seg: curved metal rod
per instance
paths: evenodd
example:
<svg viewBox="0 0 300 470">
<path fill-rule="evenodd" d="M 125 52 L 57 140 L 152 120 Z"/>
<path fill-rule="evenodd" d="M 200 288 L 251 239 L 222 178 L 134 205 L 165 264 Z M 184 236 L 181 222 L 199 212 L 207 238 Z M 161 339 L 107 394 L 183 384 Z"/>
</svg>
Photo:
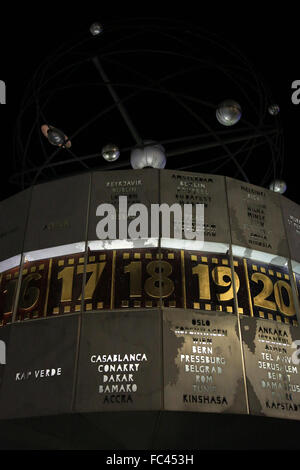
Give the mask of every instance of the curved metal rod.
<svg viewBox="0 0 300 470">
<path fill-rule="evenodd" d="M 271 141 L 271 150 L 273 145 Z M 156 50 L 155 52 L 157 52 Z M 253 127 L 255 127 L 254 125 Z M 140 52 L 140 51 L 139 50 L 139 52 Z M 256 79 L 256 76 L 255 77 Z"/>
<path fill-rule="evenodd" d="M 210 148 L 216 148 L 221 146 L 217 141 L 212 143 L 202 144 L 184 148 L 168 153 L 166 153 L 167 158 L 174 156 L 184 155 L 187 153 L 191 153 L 196 151 L 203 150 Z M 226 141 L 227 144 L 241 142 L 246 141 L 247 144 L 251 138 L 256 138 L 263 137 L 263 135 L 255 135 L 250 136 L 243 136 L 230 139 Z M 112 164 L 102 168 L 98 168 L 98 170 L 107 170 L 125 167 L 130 166 L 130 162 L 129 161 Z M 30 173 L 37 170 L 38 166 L 25 171 L 25 174 Z M 217 161 L 225 157 L 223 156 L 221 157 L 215 157 L 215 160 L 211 159 L 207 162 Z M 90 158 L 94 156 L 98 156 L 98 154 L 88 156 L 83 158 Z M 64 163 L 75 163 L 72 161 L 68 161 L 70 162 L 65 161 Z M 61 164 L 59 162 L 53 165 L 53 166 Z M 193 166 L 197 166 L 197 164 L 193 164 Z M 18 175 L 14 175 L 15 178 Z M 77 157 L 80 159 L 81 157 Z"/>
<path fill-rule="evenodd" d="M 184 103 L 178 97 L 175 93 L 169 91 L 170 95 L 176 101 L 190 114 L 197 120 L 205 127 L 210 130 L 211 134 L 217 139 L 218 139 L 217 135 L 216 135 L 211 127 L 206 124 L 206 122 L 195 113 Z M 224 145 L 223 144 L 224 150 L 228 153 L 246 181 L 249 182 L 248 178 L 246 174 L 235 158 L 231 153 L 229 149 Z M 134 72 L 143 77 L 143 79 L 148 78 L 142 74 L 134 70 Z M 159 88 L 163 90 L 167 90 L 160 85 L 160 84 L 158 84 Z M 151 80 L 150 83 L 154 83 Z"/>
<path fill-rule="evenodd" d="M 148 81 L 149 81 L 148 77 L 147 77 L 143 74 L 142 74 L 131 67 L 126 66 L 120 62 L 114 61 L 110 59 L 109 62 L 116 64 L 130 71 L 135 73 L 136 75 L 140 76 Z M 274 174 L 275 175 L 276 171 L 276 161 L 274 155 L 274 150 L 273 152 L 274 145 L 272 141 L 267 137 L 266 138 L 267 140 L 270 145 L 273 164 L 273 168 Z M 256 131 L 258 130 L 258 127 L 249 123 L 247 124 L 251 127 Z M 262 125 L 262 122 L 263 118 L 264 117 L 260 116 L 260 125 Z M 197 99 L 193 97 L 193 101 L 198 101 Z M 279 127 L 277 124 L 277 128 L 279 131 L 278 127 Z M 274 180 L 275 178 L 276 177 L 274 175 Z M 275 143 L 275 147 L 276 149 L 276 145 Z"/>
<path fill-rule="evenodd" d="M 137 145 L 143 146 L 143 141 L 138 132 L 130 117 L 128 112 L 125 107 L 121 102 L 114 88 L 111 84 L 105 72 L 101 63 L 100 62 L 98 57 L 94 57 L 92 60 L 96 68 L 108 89 L 127 126 L 129 130 Z"/>
<path fill-rule="evenodd" d="M 182 142 L 204 138 L 211 136 L 210 132 L 207 133 L 195 134 L 184 137 L 168 139 L 158 141 L 159 144 L 164 145 Z M 45 168 L 52 168 L 57 166 L 69 164 L 73 163 L 73 161 L 69 159 L 51 163 Z M 99 152 L 91 154 L 78 157 L 83 161 L 90 159 L 99 158 Z M 246 132 L 249 130 L 246 128 L 231 129 L 231 135 L 241 134 Z M 37 170 L 39 168 L 36 166 L 26 171 L 23 173 L 27 174 Z M 121 153 L 129 151 L 133 148 L 131 147 L 125 147 L 120 149 Z M 218 131 L 218 134 L 221 135 L 228 134 L 228 129 Z M 268 132 L 268 131 L 272 132 L 272 128 L 265 128 L 261 133 Z M 20 172 L 13 175 L 11 180 L 13 181 L 14 177 L 23 174 Z M 114 163 L 111 167 L 112 169 L 118 167 L 118 163 Z M 103 170 L 107 170 L 107 166 L 103 166 Z M 126 162 L 126 166 L 130 165 L 129 159 L 127 164 Z M 201 161 L 201 165 L 207 162 Z"/>
<path fill-rule="evenodd" d="M 116 107 L 116 104 L 113 104 L 104 109 L 82 126 L 74 133 L 68 139 L 72 140 L 81 132 L 91 124 L 101 117 L 101 116 L 105 114 Z M 44 164 L 40 168 L 32 184 L 35 184 L 36 180 L 43 169 L 57 154 L 61 149 L 58 149 L 52 153 L 48 158 Z M 150 87 L 135 86 L 139 88 L 139 90 L 132 93 L 119 101 L 123 103 L 140 93 L 140 89 L 153 91 L 154 90 Z M 116 86 L 132 87 L 132 84 L 128 85 L 129 84 L 120 84 L 112 83 Z M 105 86 L 105 84 L 97 84 L 97 86 Z M 160 91 L 163 94 L 168 94 L 168 92 Z M 154 89 L 155 90 L 157 93 L 157 89 Z"/>
<path fill-rule="evenodd" d="M 227 154 L 218 157 L 210 158 L 212 159 L 206 161 L 206 163 L 214 163 L 215 161 L 227 159 L 224 161 L 218 166 L 214 168 L 214 171 L 217 171 L 228 163 L 229 161 Z M 239 154 L 246 148 L 249 143 L 249 141 L 245 141 L 239 148 L 239 149 L 234 152 L 234 156 Z M 197 167 L 197 163 L 192 163 L 194 164 L 186 165 L 182 166 L 177 169 L 182 170 L 183 170 L 191 168 L 195 168 Z M 265 145 L 264 141 L 259 143 L 257 143 L 254 147 Z M 252 142 L 249 148 L 253 148 Z M 243 161 L 242 165 L 244 166 L 245 162 Z"/>
</svg>

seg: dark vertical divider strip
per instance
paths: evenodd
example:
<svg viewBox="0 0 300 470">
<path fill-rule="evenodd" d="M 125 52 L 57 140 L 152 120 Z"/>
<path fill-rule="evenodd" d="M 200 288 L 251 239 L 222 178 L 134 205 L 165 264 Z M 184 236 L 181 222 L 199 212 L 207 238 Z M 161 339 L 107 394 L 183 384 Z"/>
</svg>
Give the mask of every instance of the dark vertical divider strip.
<svg viewBox="0 0 300 470">
<path fill-rule="evenodd" d="M 227 206 L 230 236 L 229 255 L 230 259 L 232 282 L 233 286 L 234 298 L 234 303 L 237 317 L 239 336 L 240 343 L 242 364 L 243 372 L 244 386 L 246 403 L 247 409 L 247 413 L 250 414 L 249 401 L 247 385 L 246 371 L 244 354 L 243 345 L 243 341 L 240 320 L 240 316 L 238 306 L 237 289 L 236 289 L 234 265 L 232 249 L 232 240 L 231 221 L 230 216 L 229 201 L 226 176 L 224 177 L 225 183 L 225 194 Z"/>
<path fill-rule="evenodd" d="M 288 251 L 289 251 L 288 264 L 289 274 L 291 282 L 291 286 L 293 295 L 293 297 L 298 324 L 300 325 L 300 306 L 298 300 L 297 287 L 295 281 L 292 265 L 291 261 L 292 257 L 292 252 L 291 245 L 286 226 L 284 209 L 283 208 L 283 197 L 278 196 L 280 197 L 280 202 L 281 214 L 283 222 L 284 229 L 287 241 Z"/>
<path fill-rule="evenodd" d="M 17 309 L 20 291 L 22 278 L 22 268 L 24 260 L 24 248 L 26 235 L 29 221 L 30 208 L 32 199 L 33 191 L 33 185 L 30 189 L 29 202 L 28 200 L 26 219 L 24 230 L 22 245 L 21 256 L 19 274 L 18 279 L 13 308 L 12 321 L 12 323 L 14 323 L 16 318 Z"/>
<path fill-rule="evenodd" d="M 76 398 L 76 391 L 78 375 L 79 354 L 80 350 L 80 344 L 82 328 L 82 324 L 84 311 L 84 299 L 86 279 L 86 272 L 88 257 L 88 238 L 89 222 L 90 202 L 91 198 L 92 178 L 92 171 L 89 178 L 89 186 L 87 206 L 86 222 L 85 237 L 85 248 L 83 278 L 82 284 L 81 305 L 81 310 L 78 321 L 77 338 L 76 354 L 75 361 L 74 376 L 73 380 L 72 397 L 71 410 L 74 411 L 75 404 Z"/>
</svg>

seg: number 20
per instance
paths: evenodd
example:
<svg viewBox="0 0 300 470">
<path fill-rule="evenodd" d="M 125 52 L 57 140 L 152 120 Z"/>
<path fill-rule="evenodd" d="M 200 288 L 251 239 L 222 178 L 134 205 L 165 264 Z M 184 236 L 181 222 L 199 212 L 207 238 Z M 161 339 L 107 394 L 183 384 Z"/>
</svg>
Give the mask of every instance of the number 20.
<svg viewBox="0 0 300 470">
<path fill-rule="evenodd" d="M 260 293 L 253 298 L 254 305 L 260 307 L 274 311 L 277 311 L 277 306 L 281 312 L 287 316 L 294 316 L 295 312 L 291 286 L 285 281 L 281 280 L 277 281 L 274 285 L 269 277 L 264 274 L 260 273 L 254 273 L 250 279 L 256 283 L 263 282 L 263 288 Z M 283 287 L 285 289 L 288 295 L 289 301 L 289 305 L 285 305 L 282 292 Z M 273 291 L 276 303 L 267 299 L 272 295 Z"/>
</svg>

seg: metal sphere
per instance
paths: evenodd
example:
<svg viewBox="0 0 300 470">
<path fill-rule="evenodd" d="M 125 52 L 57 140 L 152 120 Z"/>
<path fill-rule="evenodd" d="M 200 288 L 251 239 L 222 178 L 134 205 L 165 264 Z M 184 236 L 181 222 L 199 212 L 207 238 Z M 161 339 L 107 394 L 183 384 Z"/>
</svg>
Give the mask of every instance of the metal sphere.
<svg viewBox="0 0 300 470">
<path fill-rule="evenodd" d="M 52 127 L 50 127 L 47 132 L 47 136 L 49 143 L 50 143 L 55 146 L 64 146 L 66 142 L 67 139 L 64 133 L 60 130 L 56 128 Z"/>
<path fill-rule="evenodd" d="M 107 161 L 111 162 L 115 161 L 119 158 L 120 154 L 120 151 L 117 145 L 113 144 L 106 144 L 102 149 L 102 157 Z"/>
<path fill-rule="evenodd" d="M 271 182 L 269 186 L 269 189 L 277 193 L 284 194 L 287 188 L 287 187 L 286 183 L 284 181 L 280 180 L 275 180 Z"/>
<path fill-rule="evenodd" d="M 159 169 L 163 169 L 166 164 L 166 158 L 164 148 L 159 144 L 150 144 L 140 148 L 136 148 L 131 151 L 130 162 L 131 160 L 131 165 L 133 169 L 141 169 L 146 167 L 150 167 Z"/>
<path fill-rule="evenodd" d="M 268 111 L 270 115 L 275 116 L 279 114 L 280 110 L 279 106 L 277 104 L 273 104 L 269 106 Z"/>
<path fill-rule="evenodd" d="M 45 124 L 41 126 L 41 128 L 42 134 L 46 137 L 51 144 L 56 146 L 70 148 L 71 146 L 71 142 L 66 135 L 64 135 L 60 130 L 46 124 Z M 63 135 L 63 140 L 61 137 Z"/>
<path fill-rule="evenodd" d="M 103 27 L 100 23 L 96 22 L 90 26 L 90 32 L 93 36 L 97 36 L 101 34 L 103 31 Z"/>
<path fill-rule="evenodd" d="M 218 107 L 216 111 L 216 116 L 219 123 L 225 126 L 232 126 L 236 124 L 240 119 L 242 115 L 241 108 L 241 107 L 236 101 L 230 100 L 226 100 L 224 101 L 218 105 Z"/>
<path fill-rule="evenodd" d="M 20 115 L 20 123 L 16 130 L 15 172 L 10 179 L 22 187 L 81 170 L 85 167 L 92 169 L 96 166 L 100 169 L 126 167 L 126 159 L 121 165 L 122 155 L 115 161 L 115 155 L 101 154 L 102 147 L 109 142 L 117 143 L 121 152 L 128 147 L 127 162 L 130 168 L 149 167 L 167 168 L 164 153 L 160 153 L 161 161 L 149 163 L 145 148 L 161 142 L 166 148 L 166 156 L 175 155 L 172 167 L 189 171 L 213 172 L 217 165 L 226 165 L 225 174 L 235 174 L 238 170 L 245 179 L 251 179 L 253 168 L 259 164 L 260 170 L 256 177 L 265 181 L 267 189 L 274 176 L 268 177 L 270 160 L 274 158 L 274 175 L 281 177 L 284 162 L 282 124 L 278 116 L 271 116 L 268 110 L 270 106 L 280 102 L 273 98 L 243 53 L 237 53 L 230 43 L 184 20 L 175 20 L 171 18 L 151 19 L 131 18 L 125 21 L 115 18 L 107 21 L 100 15 L 91 18 L 85 27 L 85 40 L 74 43 L 72 47 L 66 47 L 61 54 L 51 54 L 51 80 L 49 81 L 48 60 L 43 61 L 37 78 L 39 85 L 28 100 L 28 110 Z M 66 156 L 70 143 L 61 137 L 50 145 L 47 134 L 39 140 L 34 139 L 28 129 L 28 121 L 41 125 L 47 123 L 48 127 L 58 127 L 72 137 L 72 146 L 80 146 Z M 80 110 L 80 117 L 71 116 L 71 120 L 67 123 L 67 111 L 73 109 L 75 102 Z M 95 100 L 95 88 L 86 84 L 95 83 L 95 74 L 99 74 L 99 100 Z M 264 135 L 269 123 L 275 124 L 267 139 L 255 140 L 257 135 Z M 213 77 L 222 82 L 223 92 L 216 93 Z M 74 57 L 87 59 L 81 68 L 74 67 Z M 156 142 L 145 142 L 145 132 L 151 128 L 150 136 L 157 138 Z M 167 89 L 162 90 L 160 85 L 167 72 L 169 79 Z M 146 72 L 150 68 L 155 71 L 150 87 Z M 199 99 L 199 82 L 205 92 L 205 99 Z M 130 161 L 131 150 L 139 148 L 139 157 L 132 153 L 132 167 Z M 99 41 L 104 41 L 102 53 L 96 48 Z M 52 149 L 59 151 L 54 162 L 51 155 Z M 191 40 L 195 53 L 191 55 L 189 42 L 182 39 Z M 209 68 L 206 60 L 198 62 L 201 56 L 211 59 Z M 204 149 L 205 159 L 196 157 Z M 79 93 L 77 85 L 83 87 L 85 93 Z M 101 128 L 101 135 L 106 137 L 99 142 L 99 132 Z M 222 155 L 224 142 L 228 150 Z M 109 53 L 109 62 L 105 58 L 105 51 Z M 43 143 L 49 156 L 45 158 Z M 188 112 L 189 118 L 182 111 L 183 107 Z M 31 158 L 35 154 L 33 168 Z M 69 75 L 72 70 L 72 84 Z M 238 141 L 245 142 L 237 146 Z M 22 152 L 24 146 L 28 151 Z"/>
</svg>

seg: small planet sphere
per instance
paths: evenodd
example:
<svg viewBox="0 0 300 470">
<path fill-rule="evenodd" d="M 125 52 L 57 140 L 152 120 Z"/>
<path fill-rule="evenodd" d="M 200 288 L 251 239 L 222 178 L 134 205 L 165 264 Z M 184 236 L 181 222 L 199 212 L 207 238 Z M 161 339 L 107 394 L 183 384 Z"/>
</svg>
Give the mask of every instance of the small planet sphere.
<svg viewBox="0 0 300 470">
<path fill-rule="evenodd" d="M 166 164 L 166 158 L 165 151 L 162 145 L 154 143 L 149 144 L 142 147 L 136 148 L 131 151 L 130 161 L 133 169 L 141 169 L 149 167 L 152 168 L 163 169 Z"/>
<path fill-rule="evenodd" d="M 66 135 L 61 132 L 60 130 L 46 124 L 43 124 L 41 127 L 42 134 L 46 137 L 49 142 L 53 145 L 61 147 L 70 148 L 71 146 L 71 142 Z M 63 141 L 61 137 L 61 136 L 63 135 L 64 136 Z M 50 133 L 50 139 L 49 136 L 49 131 Z"/>
<path fill-rule="evenodd" d="M 279 106 L 277 104 L 273 104 L 269 106 L 268 111 L 270 115 L 275 116 L 279 114 L 280 110 Z"/>
<path fill-rule="evenodd" d="M 277 193 L 282 194 L 286 192 L 287 187 L 286 183 L 282 180 L 275 180 L 271 182 L 269 186 L 269 189 Z"/>
<path fill-rule="evenodd" d="M 119 158 L 120 154 L 120 151 L 117 145 L 113 144 L 106 144 L 102 149 L 102 156 L 106 161 L 111 162 L 115 161 Z"/>
<path fill-rule="evenodd" d="M 66 142 L 67 139 L 64 133 L 60 130 L 56 128 L 52 127 L 50 127 L 47 132 L 47 136 L 48 140 L 52 145 L 57 146 L 64 146 Z"/>
<path fill-rule="evenodd" d="M 225 126 L 232 126 L 236 124 L 240 119 L 242 115 L 241 106 L 236 101 L 232 100 L 226 100 L 224 101 L 218 105 L 218 107 L 216 111 L 216 116 L 219 123 Z"/>
<path fill-rule="evenodd" d="M 97 36 L 101 34 L 103 31 L 103 27 L 100 23 L 96 22 L 90 26 L 90 32 L 93 36 Z"/>
</svg>

